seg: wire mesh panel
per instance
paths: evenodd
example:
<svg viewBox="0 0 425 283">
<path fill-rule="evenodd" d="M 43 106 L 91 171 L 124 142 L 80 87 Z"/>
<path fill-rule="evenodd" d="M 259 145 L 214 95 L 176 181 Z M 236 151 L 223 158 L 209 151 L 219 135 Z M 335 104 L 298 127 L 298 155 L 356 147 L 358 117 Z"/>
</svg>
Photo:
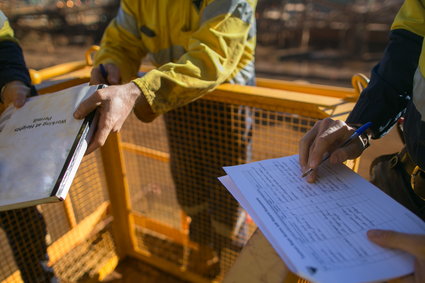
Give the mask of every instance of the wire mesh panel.
<svg viewBox="0 0 425 283">
<path fill-rule="evenodd" d="M 55 277 L 64 282 L 75 282 L 83 278 L 93 277 L 103 263 L 114 255 L 114 244 L 111 234 L 107 216 L 108 198 L 106 192 L 103 169 L 99 153 L 94 153 L 84 158 L 66 200 L 60 203 L 45 204 L 39 206 L 0 212 L 0 220 L 2 231 L 0 235 L 1 252 L 3 260 L 0 269 L 0 281 L 5 282 L 48 282 Z"/>
<path fill-rule="evenodd" d="M 115 249 L 121 256 L 132 255 L 141 258 L 158 267 L 192 281 L 203 282 L 222 279 L 232 265 L 238 254 L 256 227 L 250 218 L 216 178 L 225 174 L 221 167 L 298 153 L 298 140 L 317 120 L 328 115 L 319 109 L 323 105 L 330 108 L 342 99 L 332 98 L 323 99 L 304 95 L 303 99 L 294 102 L 271 94 L 261 97 L 249 92 L 257 88 L 244 88 L 240 86 L 227 86 L 229 92 L 236 88 L 235 97 L 222 92 L 224 87 L 202 99 L 168 113 L 147 124 L 141 122 L 133 115 L 127 120 L 121 134 L 111 134 L 103 149 L 84 158 L 65 202 L 0 213 L 0 244 L 4 262 L 0 267 L 0 280 L 7 282 L 45 282 L 54 275 L 64 282 L 73 282 L 93 277 L 99 268 L 108 265 L 115 257 Z M 288 95 L 299 95 L 288 91 Z M 318 98 L 313 103 L 308 100 Z"/>
<path fill-rule="evenodd" d="M 129 118 L 121 131 L 133 215 L 135 220 L 134 232 L 138 238 L 136 251 L 145 254 L 160 265 L 172 264 L 178 266 L 181 271 L 196 274 L 199 281 L 220 280 L 231 266 L 241 249 L 255 229 L 255 225 L 247 214 L 241 209 L 236 201 L 218 181 L 217 177 L 224 175 L 223 167 L 258 160 L 294 154 L 298 153 L 298 141 L 305 132 L 312 127 L 317 118 L 302 116 L 284 104 L 272 106 L 255 100 L 245 104 L 229 100 L 225 102 L 202 99 L 168 113 L 147 124 L 138 121 L 134 115 Z"/>
</svg>

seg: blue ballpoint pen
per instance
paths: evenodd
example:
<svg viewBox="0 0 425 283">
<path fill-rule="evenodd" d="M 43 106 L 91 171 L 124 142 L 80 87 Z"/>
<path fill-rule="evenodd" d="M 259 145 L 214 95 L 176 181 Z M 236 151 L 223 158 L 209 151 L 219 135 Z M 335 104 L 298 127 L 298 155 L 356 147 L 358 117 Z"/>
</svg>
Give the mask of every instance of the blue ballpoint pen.
<svg viewBox="0 0 425 283">
<path fill-rule="evenodd" d="M 346 140 L 337 148 L 341 148 L 349 144 L 350 143 L 366 131 L 372 124 L 372 122 L 367 122 L 359 128 Z M 310 168 L 302 174 L 302 178 L 306 176 L 312 172 L 313 170 L 314 169 Z M 325 158 L 323 158 L 319 165 L 326 161 L 330 156 L 332 154 L 328 154 Z"/>
<path fill-rule="evenodd" d="M 102 76 L 106 81 L 107 83 L 108 81 L 108 74 L 106 70 L 106 69 L 103 64 L 99 64 L 99 68 Z"/>
</svg>

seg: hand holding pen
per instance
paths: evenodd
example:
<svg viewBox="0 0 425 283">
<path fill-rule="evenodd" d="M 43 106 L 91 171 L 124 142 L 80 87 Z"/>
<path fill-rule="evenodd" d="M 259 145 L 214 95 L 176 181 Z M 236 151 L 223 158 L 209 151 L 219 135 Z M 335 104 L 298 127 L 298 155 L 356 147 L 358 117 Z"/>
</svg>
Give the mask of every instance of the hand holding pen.
<svg viewBox="0 0 425 283">
<path fill-rule="evenodd" d="M 90 84 L 99 84 L 116 85 L 121 84 L 121 76 L 119 68 L 114 64 L 110 63 L 106 63 L 108 64 L 100 64 L 96 67 L 93 68 L 91 74 Z"/>
<path fill-rule="evenodd" d="M 358 129 L 356 130 L 342 121 L 328 118 L 317 122 L 313 128 L 300 140 L 299 149 L 299 159 L 303 174 L 303 177 L 307 176 L 307 181 L 312 183 L 317 179 L 316 170 L 321 163 L 330 158 L 330 163 L 341 163 L 349 159 L 354 159 L 361 155 L 366 146 L 360 136 L 365 131 L 371 126 L 371 123 L 367 123 Z"/>
</svg>

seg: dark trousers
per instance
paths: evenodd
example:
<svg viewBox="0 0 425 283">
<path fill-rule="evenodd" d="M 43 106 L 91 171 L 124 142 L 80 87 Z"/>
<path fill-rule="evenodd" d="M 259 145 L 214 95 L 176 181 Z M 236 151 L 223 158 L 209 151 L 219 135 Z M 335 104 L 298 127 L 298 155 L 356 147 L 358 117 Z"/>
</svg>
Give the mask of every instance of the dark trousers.
<svg viewBox="0 0 425 283">
<path fill-rule="evenodd" d="M 165 119 L 169 143 L 171 172 L 174 180 L 178 202 L 187 215 L 191 217 L 190 230 L 190 239 L 200 244 L 212 246 L 218 252 L 224 247 L 235 242 L 236 236 L 242 232 L 245 226 L 244 215 L 238 203 L 216 178 L 224 175 L 223 166 L 235 165 L 246 162 L 250 159 L 251 133 L 251 123 L 252 117 L 249 107 L 241 106 L 234 106 L 221 103 L 202 100 L 198 100 L 183 107 L 176 109 L 165 114 Z"/>
<path fill-rule="evenodd" d="M 46 234 L 46 226 L 43 217 L 36 207 L 24 208 L 0 212 L 0 226 L 5 232 L 16 262 L 21 274 L 23 281 L 27 283 L 40 283 L 49 282 L 54 275 L 52 269 L 47 267 L 48 258 L 47 253 L 47 248 L 45 240 Z"/>
</svg>

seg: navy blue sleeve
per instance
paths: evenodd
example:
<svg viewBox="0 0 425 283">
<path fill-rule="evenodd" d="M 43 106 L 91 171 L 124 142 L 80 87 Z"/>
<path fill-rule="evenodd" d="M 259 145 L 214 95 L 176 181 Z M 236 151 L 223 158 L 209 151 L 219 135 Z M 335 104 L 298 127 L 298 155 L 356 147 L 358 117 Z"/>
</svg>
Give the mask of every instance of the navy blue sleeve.
<svg viewBox="0 0 425 283">
<path fill-rule="evenodd" d="M 31 82 L 28 70 L 27 70 L 23 55 L 22 50 L 19 45 L 15 42 L 11 41 L 0 41 L 0 89 L 6 84 L 11 81 L 18 80 L 24 82 L 26 85 L 31 86 Z"/>
<path fill-rule="evenodd" d="M 357 103 L 347 119 L 347 124 L 363 124 L 367 122 L 373 122 L 371 129 L 373 138 L 379 138 L 391 129 L 391 128 L 405 112 L 409 101 L 412 99 L 413 82 L 414 74 L 417 68 L 422 45 L 423 38 L 413 33 L 406 30 L 399 29 L 391 31 L 389 42 L 385 50 L 384 55 L 378 65 L 373 68 L 369 85 L 361 94 Z"/>
</svg>

